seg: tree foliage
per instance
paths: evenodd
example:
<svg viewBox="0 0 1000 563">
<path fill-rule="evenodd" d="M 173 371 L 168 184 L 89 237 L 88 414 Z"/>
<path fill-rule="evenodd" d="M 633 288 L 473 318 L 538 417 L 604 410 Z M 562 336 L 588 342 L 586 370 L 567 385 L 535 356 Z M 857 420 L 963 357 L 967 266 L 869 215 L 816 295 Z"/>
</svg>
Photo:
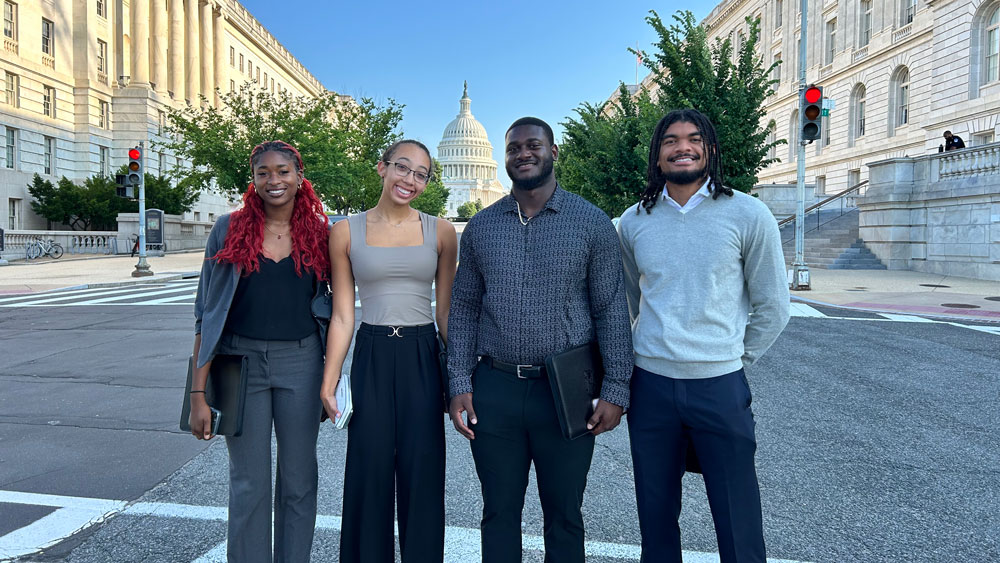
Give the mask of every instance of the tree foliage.
<svg viewBox="0 0 1000 563">
<path fill-rule="evenodd" d="M 632 96 L 624 84 L 620 85 L 614 107 L 583 102 L 563 124 L 565 132 L 560 144 L 556 172 L 561 186 L 583 196 L 614 217 L 637 201 L 646 181 L 649 145 L 656 123 L 672 109 L 696 108 L 715 124 L 723 157 L 722 162 L 726 185 L 747 193 L 754 186 L 759 171 L 776 160 L 766 157 L 770 148 L 786 141 L 767 142 L 767 137 L 775 124 L 761 125 L 765 115 L 763 104 L 777 82 L 769 78 L 774 66 L 764 67 L 762 58 L 755 52 L 759 41 L 759 21 L 747 19 L 747 36 L 735 58 L 731 39 L 720 39 L 709 45 L 707 34 L 688 11 L 673 15 L 674 25 L 666 26 L 654 10 L 646 20 L 659 36 L 652 54 L 634 51 L 652 72 L 657 86 L 657 96 L 654 101 L 644 89 Z"/>
<path fill-rule="evenodd" d="M 199 192 L 212 186 L 225 195 L 236 196 L 245 190 L 251 179 L 249 156 L 253 147 L 267 140 L 282 140 L 295 146 L 301 152 L 306 173 L 320 197 L 330 208 L 342 211 L 367 209 L 377 201 L 381 185 L 375 169 L 382 151 L 399 137 L 397 127 L 402 117 L 402 106 L 391 99 L 383 106 L 366 97 L 359 102 L 347 101 L 332 92 L 316 97 L 295 97 L 286 92 L 274 94 L 247 82 L 238 91 L 222 94 L 220 108 L 205 103 L 201 108 L 169 109 L 167 131 L 173 139 L 161 145 L 176 154 L 185 164 L 174 169 L 179 185 L 190 191 Z"/>
<path fill-rule="evenodd" d="M 746 17 L 747 30 L 746 39 L 735 53 L 731 38 L 717 38 L 713 45 L 708 45 L 707 34 L 688 10 L 673 15 L 674 24 L 667 27 L 654 10 L 646 19 L 659 36 L 653 56 L 643 56 L 644 64 L 653 72 L 659 93 L 658 105 L 664 110 L 694 108 L 705 114 L 715 125 L 722 154 L 722 165 L 726 186 L 748 193 L 757 181 L 757 172 L 778 160 L 767 157 L 769 149 L 786 141 L 768 142 L 767 137 L 776 125 L 772 121 L 762 126 L 766 113 L 763 107 L 765 99 L 773 93 L 777 81 L 771 78 L 773 70 L 780 60 L 765 68 L 762 56 L 757 53 L 760 36 L 760 21 Z"/>
<path fill-rule="evenodd" d="M 484 208 L 481 200 L 477 199 L 477 200 L 466 202 L 458 206 L 457 213 L 458 218 L 463 219 L 469 219 Z"/>
<path fill-rule="evenodd" d="M 72 230 L 93 230 L 116 231 L 118 213 L 137 213 L 139 209 L 138 200 L 121 198 L 116 195 L 116 184 L 112 179 L 102 176 L 96 176 L 86 179 L 83 186 L 76 184 L 64 177 L 55 185 L 35 174 L 28 189 L 33 198 L 30 205 L 35 212 L 52 223 L 68 225 Z M 190 210 L 199 195 L 178 186 L 172 188 L 165 177 L 156 178 L 146 173 L 145 177 L 146 209 L 162 209 L 165 213 L 178 215 Z"/>
<path fill-rule="evenodd" d="M 437 159 L 432 159 L 432 165 L 433 173 L 432 178 L 428 183 L 423 193 L 413 201 L 412 206 L 417 209 L 432 216 L 440 217 L 444 214 L 448 197 L 450 192 L 441 179 L 441 166 Z"/>
</svg>

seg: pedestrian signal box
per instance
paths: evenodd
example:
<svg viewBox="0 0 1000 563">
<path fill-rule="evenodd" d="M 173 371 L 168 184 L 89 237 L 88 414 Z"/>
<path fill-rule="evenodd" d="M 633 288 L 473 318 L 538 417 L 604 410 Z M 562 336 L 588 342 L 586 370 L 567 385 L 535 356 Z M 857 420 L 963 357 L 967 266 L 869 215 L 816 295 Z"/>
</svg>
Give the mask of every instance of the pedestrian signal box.
<svg viewBox="0 0 1000 563">
<path fill-rule="evenodd" d="M 813 85 L 809 85 L 802 91 L 800 102 L 800 106 L 803 117 L 802 121 L 801 140 L 811 142 L 821 138 L 822 130 L 822 112 L 823 91 L 821 86 Z"/>
</svg>

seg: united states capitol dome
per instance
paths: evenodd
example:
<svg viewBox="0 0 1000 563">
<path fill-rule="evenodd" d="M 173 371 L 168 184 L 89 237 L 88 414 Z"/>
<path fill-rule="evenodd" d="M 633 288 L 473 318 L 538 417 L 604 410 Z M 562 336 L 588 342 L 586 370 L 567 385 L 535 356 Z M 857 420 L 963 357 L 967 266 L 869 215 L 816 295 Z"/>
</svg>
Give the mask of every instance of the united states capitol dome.
<svg viewBox="0 0 1000 563">
<path fill-rule="evenodd" d="M 438 146 L 438 159 L 442 168 L 442 181 L 450 191 L 446 207 L 446 214 L 453 217 L 457 215 L 457 207 L 464 203 L 479 200 L 485 207 L 504 196 L 506 191 L 497 179 L 497 163 L 493 158 L 493 149 L 485 129 L 481 123 L 477 121 L 471 112 L 471 100 L 468 95 L 468 87 L 466 82 L 460 101 L 460 112 L 445 128 L 441 141 Z"/>
</svg>

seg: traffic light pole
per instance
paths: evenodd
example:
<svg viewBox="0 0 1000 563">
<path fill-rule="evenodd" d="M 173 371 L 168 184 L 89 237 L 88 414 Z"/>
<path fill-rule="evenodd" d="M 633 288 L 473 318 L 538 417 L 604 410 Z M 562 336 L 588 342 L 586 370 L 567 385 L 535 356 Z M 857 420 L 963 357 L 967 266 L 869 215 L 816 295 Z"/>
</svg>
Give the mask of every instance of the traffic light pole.
<svg viewBox="0 0 1000 563">
<path fill-rule="evenodd" d="M 138 188 L 139 210 L 139 239 L 138 243 L 139 247 L 139 260 L 132 273 L 132 277 L 142 277 L 154 275 L 146 259 L 146 221 L 145 217 L 144 160 L 143 166 L 140 170 Z M 145 158 L 144 142 L 140 141 L 139 146 L 141 158 Z"/>
<path fill-rule="evenodd" d="M 805 108 L 800 106 L 798 115 L 799 119 L 797 157 L 797 206 L 795 220 L 795 260 L 792 267 L 792 279 L 790 285 L 790 289 L 806 290 L 810 289 L 810 281 L 809 270 L 804 258 L 805 173 L 805 159 L 807 142 L 803 137 L 802 133 L 805 123 Z M 806 87 L 807 19 L 807 0 L 800 0 L 801 19 L 800 28 L 800 41 L 798 57 L 799 75 L 799 99 L 802 100 Z"/>
</svg>

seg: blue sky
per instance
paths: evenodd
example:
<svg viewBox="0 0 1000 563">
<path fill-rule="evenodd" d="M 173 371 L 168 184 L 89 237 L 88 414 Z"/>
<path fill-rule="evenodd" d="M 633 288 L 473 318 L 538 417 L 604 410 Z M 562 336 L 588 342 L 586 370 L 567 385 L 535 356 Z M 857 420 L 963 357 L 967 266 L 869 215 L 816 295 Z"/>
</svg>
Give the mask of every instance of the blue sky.
<svg viewBox="0 0 1000 563">
<path fill-rule="evenodd" d="M 511 121 L 528 114 L 544 119 L 555 129 L 558 142 L 563 123 L 582 102 L 600 103 L 609 97 L 620 81 L 634 84 L 636 73 L 635 57 L 626 50 L 632 45 L 648 50 L 657 36 L 643 18 L 654 8 L 665 20 L 679 8 L 691 9 L 691 3 L 669 0 L 661 2 L 622 0 L 606 2 L 561 0 L 543 1 L 509 0 L 505 2 L 430 0 L 426 2 L 306 0 L 241 0 L 244 6 L 329 89 L 356 97 L 369 97 L 382 102 L 390 98 L 405 105 L 401 128 L 405 135 L 425 142 L 435 155 L 445 126 L 458 114 L 463 80 L 468 80 L 473 115 L 484 125 L 493 145 L 500 181 L 509 187 L 502 160 L 503 136 Z M 693 9 L 696 17 L 702 20 L 716 4 L 706 2 Z"/>
</svg>

